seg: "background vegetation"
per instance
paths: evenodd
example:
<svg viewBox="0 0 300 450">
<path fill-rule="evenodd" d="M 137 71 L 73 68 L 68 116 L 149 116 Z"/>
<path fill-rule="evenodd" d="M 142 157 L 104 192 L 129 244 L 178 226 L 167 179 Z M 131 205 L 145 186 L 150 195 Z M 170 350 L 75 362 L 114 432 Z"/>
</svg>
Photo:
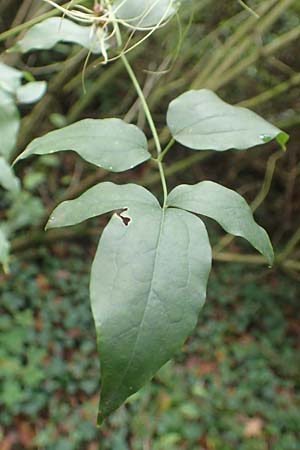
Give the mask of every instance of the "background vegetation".
<svg viewBox="0 0 300 450">
<path fill-rule="evenodd" d="M 160 129 L 162 141 L 169 139 L 163 117 L 169 101 L 185 90 L 206 87 L 216 90 L 226 101 L 241 104 L 251 108 L 291 134 L 288 152 L 284 154 L 274 145 L 245 152 L 191 152 L 175 146 L 168 154 L 166 170 L 170 187 L 180 182 L 191 183 L 208 178 L 237 190 L 251 202 L 257 218 L 269 231 L 276 250 L 277 260 L 273 269 L 266 268 L 263 258 L 252 253 L 244 242 L 224 236 L 216 225 L 211 224 L 215 263 L 207 301 L 194 334 L 175 361 L 164 367 L 156 378 L 124 407 L 99 431 L 95 426 L 99 384 L 94 332 L 88 300 L 88 273 L 96 244 L 94 236 L 107 219 L 96 219 L 76 228 L 44 233 L 43 226 L 50 211 L 65 198 L 72 198 L 99 180 L 111 179 L 119 183 L 133 181 L 152 188 L 160 195 L 159 178 L 151 164 L 123 174 L 112 174 L 94 168 L 70 154 L 46 156 L 22 163 L 17 169 L 24 189 L 18 197 L 1 191 L 0 220 L 8 220 L 14 230 L 10 273 L 0 277 L 0 449 L 94 450 L 99 449 L 128 450 L 197 450 L 298 450 L 300 445 L 300 351 L 299 347 L 300 247 L 300 153 L 299 149 L 300 61 L 297 55 L 300 32 L 300 6 L 298 0 L 268 0 L 247 2 L 261 17 L 253 17 L 236 0 L 225 0 L 216 6 L 214 0 L 198 0 L 194 2 L 185 1 L 181 12 L 182 40 L 175 21 L 130 55 Z M 121 63 L 95 67 L 95 59 L 91 59 L 87 69 L 86 92 L 83 96 L 81 74 L 86 52 L 77 47 L 60 44 L 51 51 L 31 53 L 22 57 L 6 53 L 30 22 L 50 10 L 38 0 L 10 1 L 0 0 L 0 39 L 1 61 L 33 74 L 36 79 L 49 81 L 47 95 L 35 106 L 22 108 L 22 123 L 17 149 L 18 154 L 32 138 L 85 117 L 117 116 L 146 125 Z M 191 8 L 195 14 L 190 24 Z"/>
</svg>

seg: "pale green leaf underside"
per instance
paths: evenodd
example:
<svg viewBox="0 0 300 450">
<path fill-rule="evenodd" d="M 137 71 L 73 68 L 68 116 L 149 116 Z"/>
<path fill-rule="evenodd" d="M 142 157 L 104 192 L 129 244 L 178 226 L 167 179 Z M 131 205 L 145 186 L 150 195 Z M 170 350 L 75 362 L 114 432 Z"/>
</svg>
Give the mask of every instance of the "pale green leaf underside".
<svg viewBox="0 0 300 450">
<path fill-rule="evenodd" d="M 52 153 L 69 150 L 75 151 L 85 160 L 99 167 L 115 172 L 119 172 L 127 170 L 134 167 L 151 158 L 147 148 L 147 141 L 143 132 L 134 125 L 131 125 L 119 119 L 85 119 L 64 128 L 53 131 L 43 136 L 32 141 L 18 159 L 23 159 L 34 154 L 42 155 Z"/>
<path fill-rule="evenodd" d="M 23 78 L 23 73 L 7 65 L 0 62 L 0 89 L 2 89 L 8 92 L 14 93 L 21 84 L 22 76 Z"/>
<path fill-rule="evenodd" d="M 24 103 L 24 104 L 37 102 L 38 101 L 42 98 L 46 91 L 47 87 L 47 83 L 43 81 L 39 81 L 41 82 L 30 82 L 26 84 L 19 87 L 16 92 L 17 101 L 20 103 Z"/>
<path fill-rule="evenodd" d="M 114 210 L 121 209 L 130 208 L 132 204 L 137 205 L 141 204 L 156 208 L 159 206 L 157 199 L 148 191 L 144 188 L 140 186 L 132 184 L 123 185 L 119 185 L 109 182 L 103 182 L 91 188 L 76 199 L 61 203 L 52 213 L 46 228 L 54 228 L 74 225 L 90 218 L 104 214 Z"/>
<path fill-rule="evenodd" d="M 18 133 L 20 124 L 19 112 L 15 104 L 9 94 L 5 92 L 0 89 L 0 154 L 8 161 L 10 157 L 15 148 Z"/>
<path fill-rule="evenodd" d="M 4 266 L 4 269 L 6 269 L 8 264 L 10 247 L 10 244 L 8 240 L 5 232 L 0 228 L 0 264 Z"/>
<path fill-rule="evenodd" d="M 175 0 L 129 0 L 131 1 L 118 0 L 115 4 L 114 9 L 118 19 L 126 21 L 129 25 L 138 27 L 139 28 L 143 28 L 152 27 L 160 24 L 169 18 L 175 11 Z"/>
<path fill-rule="evenodd" d="M 196 91 L 192 90 L 183 94 L 172 102 L 169 106 L 167 117 L 167 122 L 174 139 L 185 146 L 195 150 L 209 150 L 224 151 L 230 149 L 242 150 L 268 142 L 276 138 L 281 146 L 284 147 L 288 139 L 288 135 L 259 116 L 255 113 L 245 108 L 230 105 L 223 101 L 213 92 L 206 89 Z"/>
<path fill-rule="evenodd" d="M 173 209 L 162 210 L 159 206 L 140 205 L 129 207 L 128 214 L 132 221 L 126 227 L 115 213 L 102 235 L 92 268 L 90 289 L 92 308 L 96 326 L 101 363 L 101 392 L 99 418 L 99 423 L 149 380 L 164 363 L 168 361 L 181 346 L 196 325 L 198 314 L 205 300 L 207 281 L 211 265 L 211 250 L 205 226 L 200 219 L 185 211 Z"/>
<path fill-rule="evenodd" d="M 269 264 L 273 264 L 274 255 L 271 243 L 266 231 L 255 222 L 250 208 L 244 198 L 234 191 L 210 181 L 206 181 L 193 185 L 182 185 L 177 187 L 169 194 L 168 201 L 168 206 L 181 208 L 197 214 L 201 214 L 217 221 L 228 233 L 245 238 L 256 249 L 265 256 Z"/>
<path fill-rule="evenodd" d="M 19 191 L 20 187 L 20 183 L 18 179 L 14 174 L 10 166 L 3 157 L 0 157 L 0 185 L 4 188 L 10 191 L 15 192 Z"/>
<path fill-rule="evenodd" d="M 22 39 L 18 41 L 16 45 L 11 49 L 14 51 L 19 51 L 23 53 L 33 50 L 39 50 L 52 49 L 58 42 L 62 42 L 78 44 L 87 49 L 92 51 L 92 53 L 99 54 L 101 53 L 101 47 L 96 37 L 92 32 L 92 28 L 89 26 L 82 26 L 75 23 L 70 20 L 63 18 L 53 17 L 55 18 L 49 18 L 34 26 L 26 32 Z"/>
</svg>

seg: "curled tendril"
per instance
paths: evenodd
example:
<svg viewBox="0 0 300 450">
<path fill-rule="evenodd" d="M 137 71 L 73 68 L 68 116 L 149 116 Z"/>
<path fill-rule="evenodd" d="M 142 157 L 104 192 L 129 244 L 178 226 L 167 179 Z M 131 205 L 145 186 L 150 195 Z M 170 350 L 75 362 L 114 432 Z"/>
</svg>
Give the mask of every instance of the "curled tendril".
<svg viewBox="0 0 300 450">
<path fill-rule="evenodd" d="M 91 26 L 91 40 L 94 39 L 99 42 L 103 57 L 101 64 L 106 64 L 111 61 L 117 60 L 121 55 L 128 53 L 137 47 L 147 39 L 158 29 L 166 25 L 172 17 L 172 11 L 174 7 L 174 0 L 169 0 L 164 13 L 158 22 L 152 26 L 142 25 L 151 12 L 153 12 L 161 0 L 154 0 L 147 10 L 138 16 L 127 19 L 122 19 L 118 18 L 118 13 L 120 9 L 130 2 L 130 0 L 122 0 L 115 6 L 112 5 L 110 0 L 95 0 L 93 9 L 88 8 L 80 4 L 76 4 L 76 0 L 71 0 L 67 8 L 57 4 L 55 0 L 42 0 L 63 13 L 63 17 L 67 17 L 79 23 Z M 110 46 L 109 43 L 122 27 L 125 28 L 129 35 L 125 43 L 116 56 L 109 58 L 107 49 Z M 132 44 L 132 40 L 138 31 L 147 32 L 144 36 Z"/>
</svg>

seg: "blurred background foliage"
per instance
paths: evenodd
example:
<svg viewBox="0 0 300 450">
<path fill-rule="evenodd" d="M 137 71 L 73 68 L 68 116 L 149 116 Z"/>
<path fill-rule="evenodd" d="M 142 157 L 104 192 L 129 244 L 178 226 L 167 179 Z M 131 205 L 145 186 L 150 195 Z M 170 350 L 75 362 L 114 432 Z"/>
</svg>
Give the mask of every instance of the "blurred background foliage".
<svg viewBox="0 0 300 450">
<path fill-rule="evenodd" d="M 32 159 L 16 167 L 24 189 L 17 195 L 0 190 L 0 220 L 11 225 L 12 232 L 10 273 L 0 277 L 1 311 L 0 326 L 0 450 L 42 449 L 49 450 L 177 450 L 298 450 L 300 446 L 300 350 L 299 346 L 300 248 L 300 152 L 299 148 L 300 68 L 299 49 L 300 27 L 300 5 L 298 0 L 249 0 L 247 4 L 257 12 L 258 18 L 249 13 L 235 0 L 216 2 L 212 0 L 185 0 L 180 11 L 180 22 L 175 20 L 129 54 L 153 112 L 163 142 L 167 142 L 169 136 L 165 124 L 165 113 L 170 100 L 186 90 L 207 87 L 217 91 L 227 102 L 248 106 L 291 134 L 288 151 L 285 155 L 273 144 L 244 152 L 191 152 L 177 145 L 169 152 L 166 162 L 169 188 L 179 183 L 194 183 L 202 179 L 210 179 L 240 191 L 252 205 L 258 221 L 269 230 L 278 257 L 273 269 L 268 269 L 263 258 L 252 253 L 245 243 L 222 235 L 218 227 L 210 222 L 210 232 L 214 247 L 215 265 L 208 292 L 208 299 L 194 334 L 174 361 L 163 368 L 155 379 L 109 420 L 102 430 L 95 427 L 99 380 L 94 331 L 88 300 L 88 276 L 98 234 L 108 218 L 96 219 L 72 229 L 43 232 L 46 218 L 56 204 L 67 198 L 72 198 L 99 181 L 109 179 L 118 183 L 136 182 L 152 189 L 160 196 L 159 176 L 150 164 L 122 174 L 111 174 L 93 167 L 69 153 Z M 121 117 L 145 127 L 145 119 L 119 60 L 107 66 L 97 65 L 97 57 L 90 58 L 86 72 L 86 94 L 82 88 L 82 69 L 88 52 L 78 47 L 60 43 L 52 51 L 34 52 L 22 56 L 7 52 L 27 27 L 26 23 L 48 13 L 50 8 L 39 0 L 0 0 L 0 60 L 49 83 L 47 94 L 33 107 L 21 106 L 22 122 L 16 153 L 20 152 L 32 138 L 85 117 Z"/>
</svg>

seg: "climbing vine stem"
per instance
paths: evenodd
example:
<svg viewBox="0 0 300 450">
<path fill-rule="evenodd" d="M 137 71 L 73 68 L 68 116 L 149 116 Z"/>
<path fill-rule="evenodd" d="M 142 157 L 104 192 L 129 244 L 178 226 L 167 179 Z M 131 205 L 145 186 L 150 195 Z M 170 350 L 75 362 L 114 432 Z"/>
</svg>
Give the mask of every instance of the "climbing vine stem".
<svg viewBox="0 0 300 450">
<path fill-rule="evenodd" d="M 159 171 L 163 190 L 163 206 L 165 209 L 167 200 L 168 192 L 166 179 L 163 166 L 161 157 L 163 152 L 161 146 L 158 133 L 150 110 L 145 97 L 142 89 L 137 79 L 133 69 L 130 64 L 126 56 L 121 50 L 120 57 L 129 76 L 140 100 L 149 126 L 153 137 L 157 153 L 157 159 L 154 159 L 158 166 Z M 117 21 L 115 24 L 117 43 L 120 49 L 122 47 L 122 38 L 120 32 Z"/>
<path fill-rule="evenodd" d="M 159 170 L 162 184 L 164 198 L 163 205 L 164 208 L 166 206 L 167 196 L 168 194 L 167 185 L 162 162 L 160 158 L 162 154 L 162 151 L 157 130 L 153 120 L 152 115 L 149 108 L 143 92 L 141 88 L 133 70 L 125 54 L 121 52 L 121 58 L 130 78 L 139 97 L 146 117 L 153 136 L 157 152 L 157 159 L 155 159 L 158 165 Z"/>
<path fill-rule="evenodd" d="M 159 157 L 159 160 L 162 162 L 164 158 L 169 151 L 175 143 L 175 140 L 176 139 L 172 138 L 162 152 Z"/>
</svg>

